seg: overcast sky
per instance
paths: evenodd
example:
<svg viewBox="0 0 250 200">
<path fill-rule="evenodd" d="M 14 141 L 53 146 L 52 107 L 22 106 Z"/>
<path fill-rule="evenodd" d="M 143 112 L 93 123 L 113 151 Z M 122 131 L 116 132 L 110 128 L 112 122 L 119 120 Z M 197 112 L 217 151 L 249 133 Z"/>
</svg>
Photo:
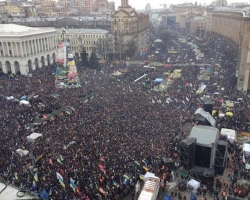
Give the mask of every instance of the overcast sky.
<svg viewBox="0 0 250 200">
<path fill-rule="evenodd" d="M 129 0 L 129 5 L 136 9 L 144 9 L 147 3 L 150 3 L 152 9 L 153 8 L 161 8 L 160 4 L 167 4 L 167 6 L 168 6 L 172 4 L 178 4 L 186 2 L 190 2 L 194 3 L 197 1 L 193 0 L 188 1 L 182 0 Z M 201 3 L 202 5 L 206 3 L 206 5 L 208 5 L 214 0 L 197 0 L 198 5 L 199 4 Z M 228 3 L 239 2 L 247 2 L 250 0 L 227 0 Z M 121 0 L 107 0 L 110 1 L 114 1 L 116 6 L 116 8 L 121 5 Z M 162 7 L 163 9 L 163 6 Z"/>
</svg>

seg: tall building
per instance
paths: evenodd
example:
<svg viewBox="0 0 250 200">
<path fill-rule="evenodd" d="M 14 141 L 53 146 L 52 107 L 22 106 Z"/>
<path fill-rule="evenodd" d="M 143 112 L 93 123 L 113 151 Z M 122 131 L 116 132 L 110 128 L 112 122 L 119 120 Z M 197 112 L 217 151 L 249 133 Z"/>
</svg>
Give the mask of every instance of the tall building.
<svg viewBox="0 0 250 200">
<path fill-rule="evenodd" d="M 243 90 L 246 94 L 250 89 L 250 31 L 250 8 L 247 7 L 242 9 L 224 8 L 218 8 L 210 11 L 212 16 L 211 27 L 211 34 L 224 38 L 225 43 L 224 47 L 226 52 L 231 49 L 234 49 L 234 51 L 237 54 L 231 56 L 236 56 L 236 61 L 235 66 L 237 81 L 237 86 L 239 90 Z"/>
<path fill-rule="evenodd" d="M 128 0 L 121 0 L 121 5 L 116 12 L 112 15 L 111 30 L 113 37 L 114 44 L 113 47 L 113 54 L 120 54 L 120 60 L 122 56 L 127 57 L 133 57 L 137 51 L 148 46 L 149 36 L 149 17 L 148 15 L 136 12 L 129 4 Z"/>
</svg>

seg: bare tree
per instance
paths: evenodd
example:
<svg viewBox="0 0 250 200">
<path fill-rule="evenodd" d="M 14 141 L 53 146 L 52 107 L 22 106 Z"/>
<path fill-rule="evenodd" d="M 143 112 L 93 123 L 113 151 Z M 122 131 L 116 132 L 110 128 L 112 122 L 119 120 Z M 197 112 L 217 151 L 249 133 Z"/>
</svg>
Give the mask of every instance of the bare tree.
<svg viewBox="0 0 250 200">
<path fill-rule="evenodd" d="M 105 59 L 106 59 L 108 52 L 109 47 L 108 40 L 105 38 L 99 38 L 97 42 L 96 49 L 98 53 L 99 54 Z"/>
</svg>

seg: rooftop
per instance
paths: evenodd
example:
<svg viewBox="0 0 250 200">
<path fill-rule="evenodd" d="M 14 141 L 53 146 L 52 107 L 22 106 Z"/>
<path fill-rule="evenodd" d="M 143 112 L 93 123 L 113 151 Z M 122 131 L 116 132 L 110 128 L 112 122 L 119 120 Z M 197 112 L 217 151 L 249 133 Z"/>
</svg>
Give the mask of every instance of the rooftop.
<svg viewBox="0 0 250 200">
<path fill-rule="evenodd" d="M 42 33 L 46 33 L 55 31 L 55 29 L 53 28 L 36 28 L 19 25 L 13 24 L 0 24 L 0 36 L 12 36 L 16 35 L 20 36 L 36 34 Z"/>
<path fill-rule="evenodd" d="M 69 33 L 77 33 L 92 34 L 105 34 L 109 33 L 109 31 L 102 29 L 67 29 L 66 31 Z M 56 29 L 58 33 L 61 29 Z"/>
<path fill-rule="evenodd" d="M 24 18 L 14 18 L 12 22 L 14 23 L 21 22 L 34 22 L 39 21 L 37 22 L 48 21 L 52 21 L 63 20 L 67 18 L 69 18 L 73 20 L 80 21 L 107 21 L 105 20 L 110 21 L 111 19 L 111 18 L 107 16 L 108 17 L 104 16 L 96 16 L 98 17 L 88 16 L 74 17 L 70 17 L 66 16 L 68 17 L 57 17 L 59 18 L 54 17 L 50 17 L 42 18 L 38 17 Z"/>
</svg>

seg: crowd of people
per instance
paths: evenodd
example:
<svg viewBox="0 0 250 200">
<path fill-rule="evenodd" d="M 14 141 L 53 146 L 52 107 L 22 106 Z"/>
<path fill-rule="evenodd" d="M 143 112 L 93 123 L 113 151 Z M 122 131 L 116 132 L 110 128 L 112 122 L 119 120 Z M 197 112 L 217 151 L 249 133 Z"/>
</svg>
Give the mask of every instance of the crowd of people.
<svg viewBox="0 0 250 200">
<path fill-rule="evenodd" d="M 167 182 L 175 181 L 173 173 L 177 171 L 174 166 L 162 164 L 162 156 L 178 160 L 180 136 L 182 131 L 181 125 L 187 121 L 191 121 L 196 109 L 203 105 L 200 98 L 204 95 L 196 92 L 202 82 L 207 85 L 204 94 L 213 96 L 214 90 L 213 80 L 218 82 L 217 77 L 209 81 L 202 81 L 196 80 L 200 70 L 196 65 L 187 66 L 182 68 L 182 77 L 172 80 L 172 84 L 167 89 L 168 97 L 165 93 L 154 91 L 154 87 L 145 88 L 145 81 L 152 81 L 156 78 L 162 77 L 166 70 L 173 71 L 175 67 L 170 69 L 160 68 L 153 70 L 149 70 L 139 67 L 118 77 L 113 77 L 108 73 L 98 72 L 78 67 L 82 87 L 76 88 L 61 89 L 55 87 L 55 79 L 53 75 L 56 65 L 52 65 L 32 71 L 32 76 L 12 75 L 1 75 L 0 80 L 0 118 L 1 122 L 0 131 L 1 135 L 0 142 L 0 171 L 2 179 L 18 187 L 25 187 L 38 193 L 44 191 L 48 194 L 50 199 L 117 199 L 123 199 L 132 192 L 137 181 L 141 181 L 141 175 L 149 171 L 164 179 L 163 185 L 167 186 Z M 230 98 L 243 98 L 242 106 L 234 110 L 234 116 L 218 119 L 219 126 L 240 130 L 247 126 L 247 120 L 243 119 L 242 114 L 247 112 L 247 105 L 245 96 L 235 88 L 233 60 L 225 54 L 221 63 L 221 72 L 225 78 L 219 80 L 220 86 L 225 88 L 221 93 L 220 98 L 226 95 Z M 32 147 L 28 144 L 27 138 L 34 130 L 27 128 L 26 124 L 34 122 L 38 118 L 43 118 L 46 123 L 36 125 L 35 132 L 42 133 L 43 137 L 38 139 Z M 16 153 L 17 148 L 30 150 L 31 147 L 37 163 L 33 169 L 28 154 L 27 156 Z M 48 115 L 63 105 L 71 108 L 73 112 L 69 114 L 63 112 L 49 119 L 45 119 Z M 81 102 L 79 97 L 91 92 L 95 94 L 93 99 L 85 103 Z M 30 106 L 20 105 L 19 100 L 24 96 L 29 98 Z M 141 80 L 135 83 L 133 81 L 143 74 L 147 74 L 147 78 Z M 173 57 L 171 63 L 181 62 L 180 58 Z M 186 53 L 186 60 L 193 59 L 193 54 Z M 186 45 L 181 48 L 188 49 Z M 214 45 L 216 41 L 210 41 Z"/>
</svg>

